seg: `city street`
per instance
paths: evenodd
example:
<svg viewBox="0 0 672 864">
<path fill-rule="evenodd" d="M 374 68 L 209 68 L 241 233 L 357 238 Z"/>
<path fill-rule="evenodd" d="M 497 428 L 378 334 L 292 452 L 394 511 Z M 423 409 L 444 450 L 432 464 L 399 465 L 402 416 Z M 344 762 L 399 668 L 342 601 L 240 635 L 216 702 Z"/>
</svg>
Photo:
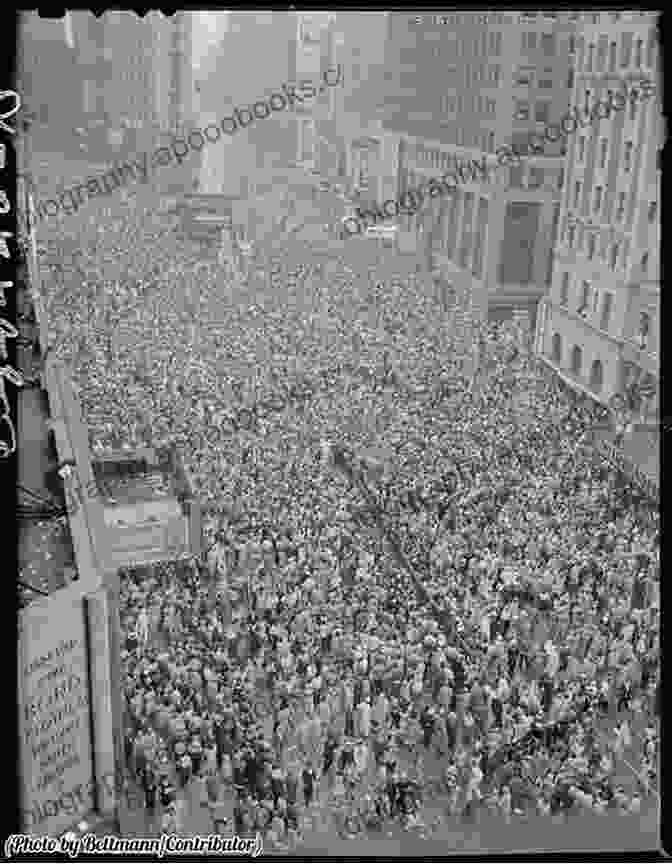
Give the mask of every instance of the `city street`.
<svg viewBox="0 0 672 864">
<path fill-rule="evenodd" d="M 52 27 L 27 14 L 24 77 L 35 128 L 23 165 L 46 215 L 22 244 L 37 265 L 60 390 L 46 393 L 38 378 L 23 411 L 23 442 L 46 442 L 21 472 L 26 520 L 52 460 L 70 445 L 70 413 L 81 444 L 70 468 L 97 477 L 103 517 L 83 519 L 94 554 L 75 541 L 69 567 L 40 522 L 23 532 L 22 577 L 43 586 L 45 609 L 61 587 L 49 569 L 57 565 L 82 586 L 81 653 L 91 669 L 91 744 L 81 745 L 82 766 L 113 752 L 130 778 L 117 815 L 123 836 L 259 834 L 269 855 L 409 857 L 470 853 L 635 851 L 660 846 L 661 574 L 657 439 L 649 435 L 658 411 L 660 113 L 653 12 L 531 13 L 506 10 L 438 16 L 395 12 L 178 12 L 175 16 L 73 13 Z M 184 155 L 105 194 L 93 193 L 105 149 L 170 139 L 181 136 Z M 45 68 L 82 73 L 65 91 L 59 132 L 76 156 L 49 153 L 53 89 Z M 22 762 L 59 777 L 60 714 L 34 718 L 48 730 L 41 763 L 25 744 Z M 423 201 L 354 235 L 342 225 L 422 187 Z M 467 152 L 499 165 L 498 180 L 447 181 Z M 599 99 L 606 87 L 638 77 L 641 94 L 625 111 Z M 302 99 L 292 93 L 337 65 L 340 83 Z M 20 695 L 21 717 L 39 704 L 29 679 Z M 90 199 L 69 213 L 63 198 L 85 187 Z M 175 471 L 152 475 L 151 451 Z M 39 636 L 21 651 L 50 657 Z M 28 803 L 38 785 L 23 771 Z M 27 340 L 35 359 L 47 350 Z"/>
</svg>

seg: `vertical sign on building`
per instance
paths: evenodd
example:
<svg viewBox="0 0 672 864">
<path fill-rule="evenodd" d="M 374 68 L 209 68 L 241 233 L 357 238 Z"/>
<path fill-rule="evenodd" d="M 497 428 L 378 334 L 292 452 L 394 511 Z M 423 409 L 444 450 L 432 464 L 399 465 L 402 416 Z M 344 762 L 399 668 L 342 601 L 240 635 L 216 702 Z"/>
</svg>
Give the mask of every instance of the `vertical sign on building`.
<svg viewBox="0 0 672 864">
<path fill-rule="evenodd" d="M 88 653 L 84 603 L 79 583 L 74 584 L 31 604 L 19 613 L 19 695 L 18 704 L 21 739 L 20 758 L 22 831 L 32 834 L 55 835 L 69 828 L 93 808 L 95 801 L 95 782 L 92 759 Z"/>
</svg>

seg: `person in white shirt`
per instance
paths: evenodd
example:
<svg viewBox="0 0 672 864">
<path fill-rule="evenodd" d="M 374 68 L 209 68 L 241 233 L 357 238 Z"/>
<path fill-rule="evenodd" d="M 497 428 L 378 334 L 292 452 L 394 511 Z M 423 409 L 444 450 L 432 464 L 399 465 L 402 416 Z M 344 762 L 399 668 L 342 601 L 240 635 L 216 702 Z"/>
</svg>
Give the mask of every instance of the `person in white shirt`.
<svg viewBox="0 0 672 864">
<path fill-rule="evenodd" d="M 480 785 L 483 779 L 483 774 L 480 768 L 477 757 L 473 757 L 469 767 L 469 774 L 466 787 L 465 802 L 467 806 L 474 801 L 479 802 L 481 799 Z"/>
<path fill-rule="evenodd" d="M 149 636 L 149 619 L 147 611 L 144 607 L 140 612 L 137 619 L 136 631 L 140 642 L 144 648 L 146 644 Z"/>
<path fill-rule="evenodd" d="M 357 710 L 359 730 L 360 737 L 367 740 L 371 732 L 371 707 L 368 700 L 362 700 L 359 705 Z"/>
<path fill-rule="evenodd" d="M 360 779 L 365 777 L 368 769 L 369 751 L 368 743 L 363 740 L 359 740 L 356 744 L 353 752 L 356 771 L 360 778 Z"/>
</svg>

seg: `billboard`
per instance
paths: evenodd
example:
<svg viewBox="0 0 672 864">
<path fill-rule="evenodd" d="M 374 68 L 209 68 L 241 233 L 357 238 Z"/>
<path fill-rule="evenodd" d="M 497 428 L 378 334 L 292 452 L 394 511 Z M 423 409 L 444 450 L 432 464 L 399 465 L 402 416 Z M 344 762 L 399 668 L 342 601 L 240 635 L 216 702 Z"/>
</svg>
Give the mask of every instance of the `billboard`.
<svg viewBox="0 0 672 864">
<path fill-rule="evenodd" d="M 86 628 L 86 612 L 80 583 L 75 584 L 32 604 L 19 613 L 19 703 L 21 739 L 20 749 L 22 788 L 22 830 L 30 834 L 55 835 L 68 828 L 93 808 L 93 772 Z"/>
</svg>

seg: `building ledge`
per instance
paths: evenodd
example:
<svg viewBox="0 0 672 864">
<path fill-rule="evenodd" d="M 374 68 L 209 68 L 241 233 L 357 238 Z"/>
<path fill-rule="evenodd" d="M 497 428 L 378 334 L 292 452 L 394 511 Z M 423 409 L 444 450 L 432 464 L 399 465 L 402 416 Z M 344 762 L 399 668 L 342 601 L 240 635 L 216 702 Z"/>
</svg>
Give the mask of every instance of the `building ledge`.
<svg viewBox="0 0 672 864">
<path fill-rule="evenodd" d="M 622 337 L 616 336 L 601 328 L 587 317 L 580 315 L 547 296 L 547 300 L 550 306 L 556 311 L 562 313 L 563 316 L 571 320 L 584 325 L 584 326 L 615 345 L 620 348 L 623 343 Z"/>
<path fill-rule="evenodd" d="M 560 369 L 551 359 L 545 355 L 541 353 L 537 355 L 542 362 L 550 368 L 569 386 L 574 389 L 578 390 L 589 397 L 596 402 L 604 407 L 608 407 L 608 400 L 605 395 L 597 393 L 577 378 L 572 375 L 569 371 Z"/>
</svg>

